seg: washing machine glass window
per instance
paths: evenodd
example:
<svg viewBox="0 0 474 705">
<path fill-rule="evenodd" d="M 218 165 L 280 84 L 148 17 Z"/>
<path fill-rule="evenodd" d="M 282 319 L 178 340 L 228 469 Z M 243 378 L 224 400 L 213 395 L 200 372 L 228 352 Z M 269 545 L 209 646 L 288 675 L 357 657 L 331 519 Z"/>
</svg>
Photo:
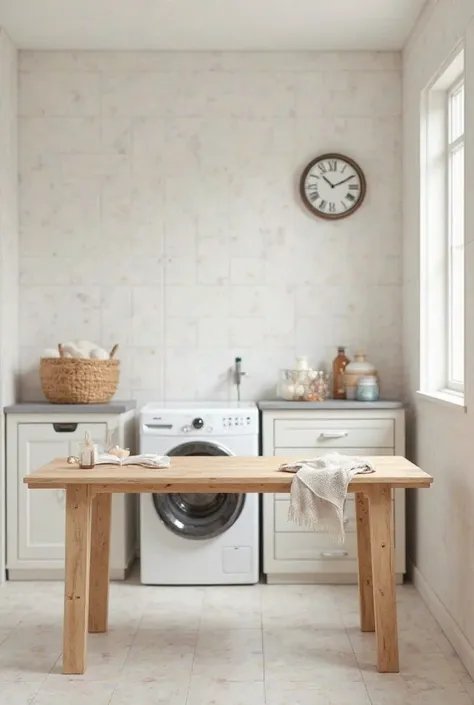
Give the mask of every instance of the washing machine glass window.
<svg viewBox="0 0 474 705">
<path fill-rule="evenodd" d="M 245 504 L 245 494 L 209 493 L 176 493 L 174 494 L 153 494 L 153 503 L 160 518 L 167 527 L 174 533 L 184 538 L 196 540 L 210 539 L 223 533 L 232 526 L 239 517 Z M 171 456 L 223 456 L 230 455 L 226 450 L 217 444 L 204 441 L 195 441 L 182 444 L 167 453 Z"/>
</svg>

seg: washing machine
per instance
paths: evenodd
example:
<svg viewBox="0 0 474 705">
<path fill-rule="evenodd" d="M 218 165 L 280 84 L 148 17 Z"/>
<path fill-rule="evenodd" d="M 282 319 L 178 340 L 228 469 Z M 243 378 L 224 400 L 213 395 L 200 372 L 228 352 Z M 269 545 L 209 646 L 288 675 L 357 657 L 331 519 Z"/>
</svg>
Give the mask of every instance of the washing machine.
<svg viewBox="0 0 474 705">
<path fill-rule="evenodd" d="M 214 584 L 251 584 L 259 581 L 259 494 L 195 493 L 177 493 L 173 494 L 140 494 L 140 539 L 141 583 L 157 585 Z M 143 407 L 140 413 L 140 450 L 144 453 L 155 453 L 172 456 L 258 456 L 259 421 L 258 410 L 254 404 L 239 403 L 234 405 L 218 403 L 160 404 L 151 403 Z"/>
</svg>

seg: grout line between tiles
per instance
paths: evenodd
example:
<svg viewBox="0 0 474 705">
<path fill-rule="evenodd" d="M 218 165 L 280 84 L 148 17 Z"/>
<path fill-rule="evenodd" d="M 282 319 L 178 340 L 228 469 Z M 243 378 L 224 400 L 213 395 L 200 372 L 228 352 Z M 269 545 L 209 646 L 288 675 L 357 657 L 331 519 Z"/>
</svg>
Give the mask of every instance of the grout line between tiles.
<svg viewBox="0 0 474 705">
<path fill-rule="evenodd" d="M 122 666 L 117 675 L 117 679 L 109 700 L 107 705 L 111 705 L 110 704 L 117 689 L 120 684 L 120 677 L 127 663 L 130 653 L 135 642 L 145 615 L 143 613 L 142 616 L 135 631 L 135 633 L 128 649 L 124 660 Z"/>
<path fill-rule="evenodd" d="M 38 686 L 31 700 L 28 705 L 34 705 L 39 694 L 48 677 L 52 672 L 60 660 L 62 655 L 62 650 L 61 652 L 56 660 L 53 664 L 49 672 L 44 677 Z"/>
<path fill-rule="evenodd" d="M 201 604 L 200 613 L 199 623 L 196 632 L 196 634 L 193 655 L 193 658 L 189 674 L 188 684 L 186 692 L 186 696 L 185 700 L 184 705 L 188 705 L 188 701 L 189 697 L 190 689 L 193 673 L 196 651 L 200 633 L 203 615 L 204 607 L 205 595 L 205 591 L 203 591 L 203 596 Z"/>
</svg>

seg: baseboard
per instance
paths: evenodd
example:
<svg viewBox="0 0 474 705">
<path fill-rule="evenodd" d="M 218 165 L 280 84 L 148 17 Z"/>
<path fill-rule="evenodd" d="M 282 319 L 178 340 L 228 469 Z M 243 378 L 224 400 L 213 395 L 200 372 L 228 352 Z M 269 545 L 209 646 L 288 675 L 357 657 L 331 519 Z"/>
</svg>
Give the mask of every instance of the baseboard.
<svg viewBox="0 0 474 705">
<path fill-rule="evenodd" d="M 132 569 L 134 565 L 137 560 L 137 556 L 135 551 L 129 555 L 126 567 L 124 573 L 124 577 L 122 578 L 113 577 L 112 572 L 113 572 L 111 569 L 111 577 L 110 575 L 111 580 L 122 580 L 128 578 L 131 573 Z"/>
<path fill-rule="evenodd" d="M 411 563 L 411 568 L 413 583 L 423 600 L 434 617 L 473 680 L 474 678 L 474 648 L 462 632 L 456 621 L 448 611 L 417 568 Z"/>
<path fill-rule="evenodd" d="M 346 574 L 342 573 L 330 574 L 320 574 L 316 573 L 302 574 L 283 573 L 281 574 L 276 573 L 263 575 L 263 581 L 269 584 L 281 584 L 285 585 L 298 584 L 312 584 L 347 585 L 352 584 L 357 586 L 358 578 L 357 574 Z M 403 584 L 403 574 L 396 574 L 396 580 L 397 584 Z"/>
<path fill-rule="evenodd" d="M 21 569 L 10 569 L 7 571 L 8 581 L 64 581 L 64 569 Z M 112 568 L 110 571 L 110 581 L 122 581 L 126 579 L 130 571 L 134 561 L 132 559 L 127 567 L 123 568 Z"/>
</svg>

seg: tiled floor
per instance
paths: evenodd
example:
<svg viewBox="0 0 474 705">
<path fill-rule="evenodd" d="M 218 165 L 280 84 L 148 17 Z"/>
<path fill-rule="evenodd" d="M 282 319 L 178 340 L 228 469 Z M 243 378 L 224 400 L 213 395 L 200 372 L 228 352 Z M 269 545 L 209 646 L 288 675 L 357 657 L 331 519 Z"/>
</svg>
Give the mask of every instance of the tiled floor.
<svg viewBox="0 0 474 705">
<path fill-rule="evenodd" d="M 402 674 L 382 676 L 375 671 L 375 636 L 359 633 L 356 587 L 310 586 L 269 586 L 189 588 L 146 588 L 133 581 L 111 585 L 111 628 L 108 635 L 92 635 L 89 640 L 89 667 L 85 676 L 70 678 L 61 675 L 61 641 L 62 585 L 58 583 L 11 583 L 0 589 L 0 705 L 12 705 L 212 705 L 473 705 L 474 685 L 412 586 L 398 588 Z"/>
</svg>

